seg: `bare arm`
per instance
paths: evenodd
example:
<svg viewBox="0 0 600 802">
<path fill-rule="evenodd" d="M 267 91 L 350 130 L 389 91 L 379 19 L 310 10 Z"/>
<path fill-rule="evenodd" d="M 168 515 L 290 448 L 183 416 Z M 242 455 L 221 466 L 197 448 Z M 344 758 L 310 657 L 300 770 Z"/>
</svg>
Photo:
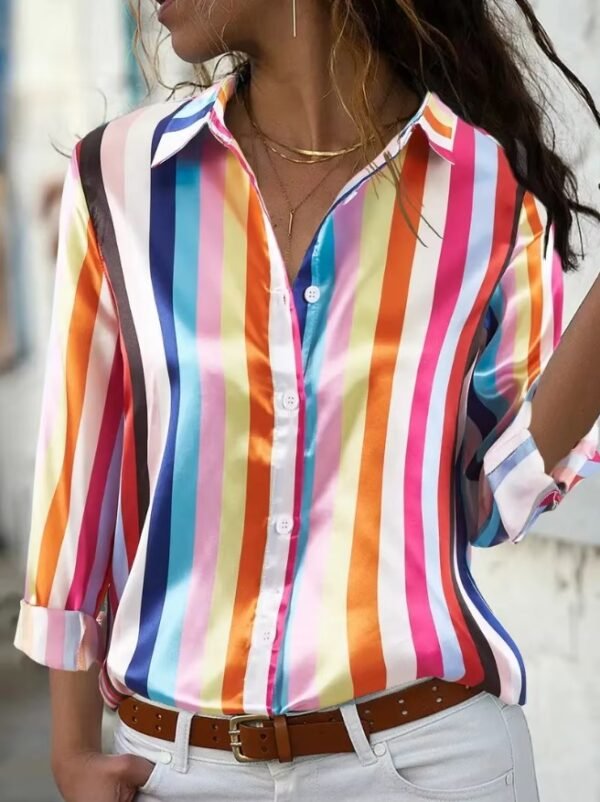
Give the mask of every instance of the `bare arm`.
<svg viewBox="0 0 600 802">
<path fill-rule="evenodd" d="M 131 754 L 113 755 L 102 754 L 102 718 L 103 704 L 98 687 L 98 666 L 95 662 L 87 671 L 49 670 L 52 723 L 51 734 L 51 766 L 58 787 L 66 802 L 132 802 L 138 787 L 144 784 L 154 764 L 144 758 Z"/>
<path fill-rule="evenodd" d="M 540 378 L 539 386 L 532 402 L 532 414 L 530 430 L 544 459 L 547 471 L 551 469 L 588 430 L 600 415 L 600 371 L 597 366 L 600 349 L 600 277 L 597 278 L 570 322 Z"/>
<path fill-rule="evenodd" d="M 101 752 L 101 732 L 103 703 L 98 688 L 98 665 L 94 664 L 88 671 L 70 671 L 53 669 L 49 669 L 49 678 L 52 720 L 51 742 L 51 756 L 53 772 L 59 769 L 61 764 L 71 756 L 83 752 Z"/>
</svg>

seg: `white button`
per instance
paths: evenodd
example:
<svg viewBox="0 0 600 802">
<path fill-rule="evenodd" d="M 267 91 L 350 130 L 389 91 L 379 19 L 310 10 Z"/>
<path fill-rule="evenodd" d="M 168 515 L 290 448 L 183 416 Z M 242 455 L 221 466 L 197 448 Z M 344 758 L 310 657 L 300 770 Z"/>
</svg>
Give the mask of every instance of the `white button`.
<svg viewBox="0 0 600 802">
<path fill-rule="evenodd" d="M 319 300 L 320 296 L 320 290 L 318 286 L 314 285 L 310 285 L 305 289 L 304 294 L 305 299 L 310 303 L 313 303 Z"/>
<path fill-rule="evenodd" d="M 282 400 L 283 405 L 285 409 L 291 410 L 295 410 L 298 406 L 299 402 L 299 398 L 297 393 L 293 390 L 289 390 L 284 392 Z"/>
<path fill-rule="evenodd" d="M 292 530 L 293 526 L 293 517 L 286 515 L 280 515 L 276 520 L 275 525 L 276 531 L 280 534 L 287 534 Z"/>
<path fill-rule="evenodd" d="M 171 762 L 172 758 L 171 752 L 161 751 L 158 756 L 158 761 L 162 763 L 167 764 Z"/>
<path fill-rule="evenodd" d="M 384 743 L 376 743 L 373 748 L 374 751 L 377 756 L 383 756 L 386 752 L 386 747 Z"/>
<path fill-rule="evenodd" d="M 272 638 L 272 633 L 269 631 L 264 631 L 263 634 L 263 640 L 266 641 L 270 641 Z"/>
</svg>

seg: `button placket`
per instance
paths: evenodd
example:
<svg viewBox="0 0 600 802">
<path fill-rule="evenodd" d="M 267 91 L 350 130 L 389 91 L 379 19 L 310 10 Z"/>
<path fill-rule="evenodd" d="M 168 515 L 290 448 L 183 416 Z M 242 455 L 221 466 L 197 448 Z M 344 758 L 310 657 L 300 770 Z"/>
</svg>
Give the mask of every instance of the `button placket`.
<svg viewBox="0 0 600 802">
<path fill-rule="evenodd" d="M 275 520 L 275 527 L 276 531 L 280 534 L 287 534 L 292 531 L 293 527 L 293 520 L 292 516 L 283 514 L 278 516 Z"/>
<path fill-rule="evenodd" d="M 281 402 L 284 409 L 292 411 L 297 409 L 299 405 L 299 398 L 298 393 L 294 390 L 290 389 L 283 392 L 281 399 Z"/>
<path fill-rule="evenodd" d="M 310 285 L 305 289 L 304 294 L 305 300 L 310 303 L 314 303 L 318 301 L 320 297 L 320 288 L 316 285 Z"/>
</svg>

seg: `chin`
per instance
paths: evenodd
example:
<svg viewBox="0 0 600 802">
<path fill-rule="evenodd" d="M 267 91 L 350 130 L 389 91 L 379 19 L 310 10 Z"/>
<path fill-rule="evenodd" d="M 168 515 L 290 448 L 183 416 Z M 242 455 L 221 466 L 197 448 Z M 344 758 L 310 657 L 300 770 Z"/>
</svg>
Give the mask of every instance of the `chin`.
<svg viewBox="0 0 600 802">
<path fill-rule="evenodd" d="M 179 31 L 175 30 L 171 32 L 171 41 L 173 50 L 180 59 L 188 63 L 195 64 L 199 64 L 222 54 L 222 48 L 216 48 L 209 43 L 200 41 L 198 35 L 195 36 L 188 31 L 183 30 Z"/>
</svg>

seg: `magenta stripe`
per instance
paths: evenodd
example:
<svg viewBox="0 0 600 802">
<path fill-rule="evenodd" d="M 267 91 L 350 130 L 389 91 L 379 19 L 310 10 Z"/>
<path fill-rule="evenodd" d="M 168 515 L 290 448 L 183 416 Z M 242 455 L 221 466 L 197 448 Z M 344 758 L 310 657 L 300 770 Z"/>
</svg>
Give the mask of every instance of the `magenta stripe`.
<svg viewBox="0 0 600 802">
<path fill-rule="evenodd" d="M 122 367 L 117 344 L 113 360 L 112 368 L 105 399 L 103 416 L 93 465 L 88 485 L 88 491 L 79 532 L 76 564 L 69 592 L 64 607 L 70 610 L 82 610 L 90 587 L 90 577 L 95 558 L 101 557 L 101 563 L 108 570 L 111 545 L 114 525 L 102 532 L 100 528 L 101 516 L 106 521 L 115 520 L 117 498 L 113 492 L 107 492 L 107 487 L 112 491 L 116 491 L 115 487 L 108 484 L 109 471 L 114 451 L 113 447 L 121 417 L 122 399 L 119 391 Z M 94 599 L 92 608 L 85 611 L 91 614 L 95 612 L 97 599 Z M 112 507 L 107 515 L 102 516 L 102 509 L 107 506 Z M 101 586 L 105 576 L 99 581 Z"/>
<path fill-rule="evenodd" d="M 404 494 L 405 506 L 404 511 L 405 531 L 411 535 L 405 539 L 406 590 L 408 611 L 417 660 L 417 676 L 442 676 L 444 671 L 442 653 L 433 617 L 431 604 L 438 602 L 428 596 L 422 501 L 424 445 L 431 401 L 431 391 L 437 358 L 455 308 L 462 284 L 469 239 L 472 212 L 475 146 L 473 129 L 459 124 L 456 134 L 455 157 L 461 168 L 451 172 L 447 217 L 436 280 L 431 314 L 418 368 L 411 408 L 405 464 Z"/>
</svg>

